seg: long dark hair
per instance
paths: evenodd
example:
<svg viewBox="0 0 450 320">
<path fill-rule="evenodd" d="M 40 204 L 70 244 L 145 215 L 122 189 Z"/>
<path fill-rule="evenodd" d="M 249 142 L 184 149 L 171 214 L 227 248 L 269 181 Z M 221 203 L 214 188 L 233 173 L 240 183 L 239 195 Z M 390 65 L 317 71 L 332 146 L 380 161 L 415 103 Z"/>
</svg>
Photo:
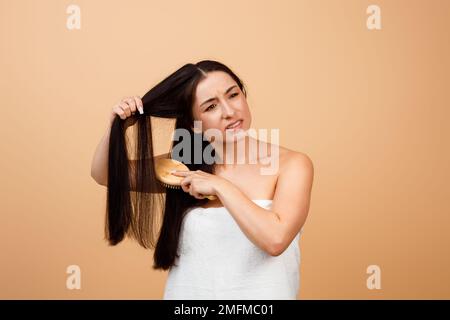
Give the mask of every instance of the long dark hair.
<svg viewBox="0 0 450 320">
<path fill-rule="evenodd" d="M 107 199 L 105 229 L 106 238 L 110 245 L 117 245 L 127 236 L 136 240 L 143 248 L 155 248 L 153 269 L 168 270 L 179 256 L 177 252 L 181 227 L 184 216 L 189 208 L 203 205 L 208 199 L 197 199 L 181 189 L 164 188 L 157 182 L 154 169 L 151 117 L 175 118 L 175 129 L 184 128 L 190 133 L 191 142 L 198 138 L 191 128 L 194 122 L 192 110 L 197 84 L 204 78 L 208 72 L 221 71 L 228 73 L 235 81 L 246 97 L 246 90 L 243 83 L 233 71 L 222 63 L 210 60 L 204 60 L 195 64 L 189 63 L 178 69 L 147 92 L 142 98 L 144 114 L 138 112 L 123 121 L 118 115 L 112 123 L 109 144 Z M 192 159 L 186 164 L 190 170 L 200 170 L 214 174 L 214 164 L 196 163 Z M 133 138 L 135 145 L 135 160 L 131 160 L 129 155 L 130 151 L 126 129 L 132 125 L 135 130 Z M 155 246 L 155 238 L 158 218 L 163 218 Z M 202 152 L 209 144 L 200 132 L 202 144 Z M 173 140 L 172 149 L 179 143 Z M 214 156 L 214 150 L 210 155 Z"/>
</svg>

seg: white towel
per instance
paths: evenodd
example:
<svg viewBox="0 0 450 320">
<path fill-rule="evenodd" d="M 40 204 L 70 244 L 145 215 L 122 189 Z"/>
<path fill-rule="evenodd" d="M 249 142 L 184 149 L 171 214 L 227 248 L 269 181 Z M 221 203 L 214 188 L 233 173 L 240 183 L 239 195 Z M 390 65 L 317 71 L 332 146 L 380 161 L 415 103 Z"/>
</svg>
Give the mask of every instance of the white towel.
<svg viewBox="0 0 450 320">
<path fill-rule="evenodd" d="M 280 255 L 275 257 L 270 255 L 255 245 L 247 238 L 231 215 L 225 207 L 207 208 L 195 207 L 189 209 L 183 221 L 180 234 L 179 251 L 180 257 L 175 260 L 176 266 L 170 267 L 163 298 L 172 300 L 183 299 L 265 299 L 271 300 L 280 299 L 296 299 L 300 284 L 299 271 L 300 261 L 299 238 L 302 230 L 298 233 L 287 249 Z M 264 208 L 271 208 L 272 200 L 261 199 L 252 201 Z"/>
</svg>

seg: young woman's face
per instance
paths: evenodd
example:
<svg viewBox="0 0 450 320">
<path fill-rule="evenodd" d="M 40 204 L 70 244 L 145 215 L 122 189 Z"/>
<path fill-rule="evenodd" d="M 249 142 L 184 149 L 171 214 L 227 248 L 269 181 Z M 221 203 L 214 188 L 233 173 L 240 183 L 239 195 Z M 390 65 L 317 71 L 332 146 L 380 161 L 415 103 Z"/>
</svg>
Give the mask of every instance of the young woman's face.
<svg viewBox="0 0 450 320">
<path fill-rule="evenodd" d="M 234 80 L 228 73 L 220 71 L 208 72 L 206 78 L 202 79 L 197 86 L 195 94 L 195 100 L 193 106 L 193 112 L 194 120 L 201 121 L 201 131 L 204 132 L 208 129 L 218 129 L 221 133 L 221 139 L 224 141 L 232 141 L 234 136 L 243 132 L 249 129 L 251 124 L 251 116 L 245 95 Z M 235 121 L 240 121 L 239 125 L 233 129 L 226 128 Z M 200 130 L 193 128 L 196 132 L 200 132 Z"/>
</svg>

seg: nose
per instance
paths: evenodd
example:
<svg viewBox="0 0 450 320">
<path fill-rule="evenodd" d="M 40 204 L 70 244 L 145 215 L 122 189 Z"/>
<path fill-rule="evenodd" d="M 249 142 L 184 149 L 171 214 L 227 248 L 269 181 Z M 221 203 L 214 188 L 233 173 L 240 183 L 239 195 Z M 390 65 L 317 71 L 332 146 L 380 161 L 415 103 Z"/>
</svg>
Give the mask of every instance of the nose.
<svg viewBox="0 0 450 320">
<path fill-rule="evenodd" d="M 224 118 L 232 117 L 234 115 L 234 111 L 232 107 L 226 102 L 223 102 L 222 105 L 222 114 Z"/>
</svg>

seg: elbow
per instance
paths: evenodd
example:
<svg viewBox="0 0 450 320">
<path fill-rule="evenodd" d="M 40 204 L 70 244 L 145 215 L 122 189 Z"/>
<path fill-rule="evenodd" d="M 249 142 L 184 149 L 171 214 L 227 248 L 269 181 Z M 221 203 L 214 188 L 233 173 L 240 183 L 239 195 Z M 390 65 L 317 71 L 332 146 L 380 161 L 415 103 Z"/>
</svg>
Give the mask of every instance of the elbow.
<svg viewBox="0 0 450 320">
<path fill-rule="evenodd" d="M 90 174 L 92 179 L 94 179 L 98 184 L 98 177 L 94 170 L 91 168 L 91 170 Z"/>
<path fill-rule="evenodd" d="M 276 246 L 272 247 L 269 251 L 269 254 L 274 257 L 276 257 L 280 255 L 284 252 L 284 249 L 282 249 L 278 246 Z"/>
<path fill-rule="evenodd" d="M 283 241 L 274 241 L 270 247 L 268 251 L 269 254 L 274 257 L 281 255 L 285 250 L 286 248 Z"/>
<path fill-rule="evenodd" d="M 94 178 L 94 181 L 100 185 L 106 186 L 107 184 L 104 180 L 104 179 L 99 178 L 98 175 L 94 172 L 96 171 L 91 170 L 91 176 L 93 180 Z"/>
</svg>

